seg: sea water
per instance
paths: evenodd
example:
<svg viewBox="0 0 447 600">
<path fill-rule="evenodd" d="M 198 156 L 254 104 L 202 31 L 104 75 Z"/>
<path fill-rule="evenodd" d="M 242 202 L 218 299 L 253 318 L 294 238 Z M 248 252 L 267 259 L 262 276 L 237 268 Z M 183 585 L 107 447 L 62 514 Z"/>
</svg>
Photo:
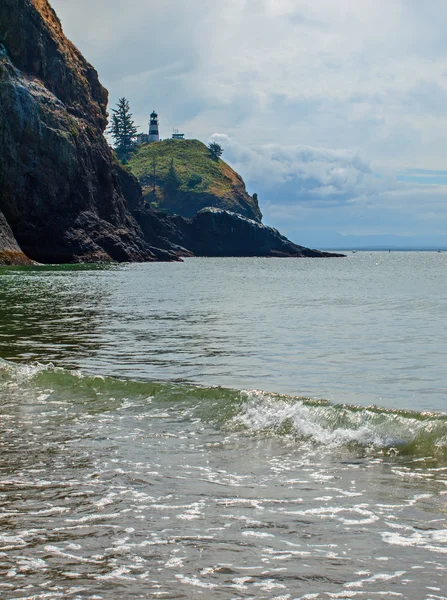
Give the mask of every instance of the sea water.
<svg viewBox="0 0 447 600">
<path fill-rule="evenodd" d="M 77 599 L 168 598 L 258 599 L 401 598 L 414 600 L 447 598 L 447 379 L 445 334 L 447 322 L 447 253 L 360 253 L 340 259 L 189 259 L 182 263 L 0 269 L 0 599 L 72 598 Z"/>
</svg>

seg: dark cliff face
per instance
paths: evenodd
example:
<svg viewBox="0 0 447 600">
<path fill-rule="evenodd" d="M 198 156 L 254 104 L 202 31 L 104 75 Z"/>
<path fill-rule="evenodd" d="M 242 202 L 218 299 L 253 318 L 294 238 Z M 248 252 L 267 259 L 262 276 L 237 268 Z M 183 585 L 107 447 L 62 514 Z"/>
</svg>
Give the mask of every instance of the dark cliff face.
<svg viewBox="0 0 447 600">
<path fill-rule="evenodd" d="M 157 239 L 157 245 L 163 248 L 172 248 L 174 243 L 176 251 L 185 256 L 191 255 L 209 257 L 278 257 L 313 258 L 340 257 L 345 255 L 324 252 L 303 247 L 293 243 L 275 229 L 237 214 L 220 209 L 210 208 L 201 210 L 193 218 L 186 218 L 179 216 L 172 217 L 146 209 L 136 210 L 135 215 L 141 226 L 143 231 L 149 235 L 150 239 Z"/>
<path fill-rule="evenodd" d="M 141 191 L 132 176 L 124 172 L 115 159 L 103 135 L 107 120 L 107 92 L 100 84 L 95 70 L 64 36 L 59 20 L 46 0 L 0 0 L 0 207 L 20 247 L 27 256 L 41 262 L 156 260 L 161 257 L 145 240 L 129 209 L 141 202 Z M 175 259 L 175 255 L 166 254 L 163 259 Z"/>
<path fill-rule="evenodd" d="M 47 0 L 2 0 L 0 7 L 0 40 L 5 46 L 12 62 L 22 73 L 35 77 L 57 98 L 62 102 L 67 110 L 73 115 L 89 122 L 95 127 L 103 131 L 107 123 L 107 108 L 108 92 L 100 84 L 96 70 L 89 64 L 78 50 L 64 35 L 60 21 Z"/>
</svg>

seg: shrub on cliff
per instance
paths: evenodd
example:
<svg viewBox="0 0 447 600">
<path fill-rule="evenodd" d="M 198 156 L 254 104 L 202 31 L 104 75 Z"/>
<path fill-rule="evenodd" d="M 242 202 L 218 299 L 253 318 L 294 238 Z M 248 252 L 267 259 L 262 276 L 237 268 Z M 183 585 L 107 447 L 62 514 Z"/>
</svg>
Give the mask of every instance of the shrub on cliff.
<svg viewBox="0 0 447 600">
<path fill-rule="evenodd" d="M 194 188 L 198 186 L 202 183 L 203 179 L 201 175 L 196 174 L 192 174 L 189 179 L 187 183 L 188 188 Z"/>
<path fill-rule="evenodd" d="M 208 145 L 208 151 L 209 149 L 211 155 L 214 160 L 218 160 L 222 155 L 223 153 L 223 149 L 218 143 L 214 142 L 213 142 Z"/>
</svg>

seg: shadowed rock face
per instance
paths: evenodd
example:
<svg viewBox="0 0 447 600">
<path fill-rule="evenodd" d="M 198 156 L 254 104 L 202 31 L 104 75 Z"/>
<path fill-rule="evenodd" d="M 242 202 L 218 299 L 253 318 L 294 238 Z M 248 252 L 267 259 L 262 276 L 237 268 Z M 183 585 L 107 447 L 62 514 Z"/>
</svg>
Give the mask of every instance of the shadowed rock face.
<svg viewBox="0 0 447 600">
<path fill-rule="evenodd" d="M 95 70 L 65 37 L 58 19 L 46 0 L 0 0 L 0 156 L 0 207 L 21 249 L 31 258 L 41 262 L 104 261 L 136 261 L 178 258 L 174 254 L 158 252 L 147 244 L 128 207 L 141 202 L 141 191 L 134 178 L 117 163 L 103 135 L 107 120 L 107 92 L 100 84 Z"/>
<path fill-rule="evenodd" d="M 157 245 L 168 248 L 175 244 L 178 252 L 186 256 L 192 254 L 196 256 L 222 257 L 227 256 L 248 257 L 252 256 L 273 257 L 295 257 L 299 258 L 310 257 L 318 258 L 329 257 L 341 257 L 345 255 L 324 252 L 307 248 L 294 244 L 275 229 L 237 214 L 220 209 L 208 208 L 200 211 L 190 219 L 179 216 L 172 217 L 144 209 L 136 211 L 135 215 L 143 231 L 152 239 L 157 238 Z"/>
</svg>

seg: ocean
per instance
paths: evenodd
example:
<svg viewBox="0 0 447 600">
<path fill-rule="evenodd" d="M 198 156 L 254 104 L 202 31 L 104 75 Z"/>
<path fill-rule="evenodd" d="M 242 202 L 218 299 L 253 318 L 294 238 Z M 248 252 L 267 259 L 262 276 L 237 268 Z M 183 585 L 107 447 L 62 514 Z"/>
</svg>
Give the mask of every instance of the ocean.
<svg viewBox="0 0 447 600">
<path fill-rule="evenodd" d="M 0 598 L 29 600 L 61 598 L 100 600 L 162 598 L 309 600 L 338 598 L 434 600 L 447 599 L 447 379 L 446 356 L 447 304 L 447 252 L 348 252 L 345 259 L 194 258 L 178 263 L 0 268 Z"/>
</svg>

